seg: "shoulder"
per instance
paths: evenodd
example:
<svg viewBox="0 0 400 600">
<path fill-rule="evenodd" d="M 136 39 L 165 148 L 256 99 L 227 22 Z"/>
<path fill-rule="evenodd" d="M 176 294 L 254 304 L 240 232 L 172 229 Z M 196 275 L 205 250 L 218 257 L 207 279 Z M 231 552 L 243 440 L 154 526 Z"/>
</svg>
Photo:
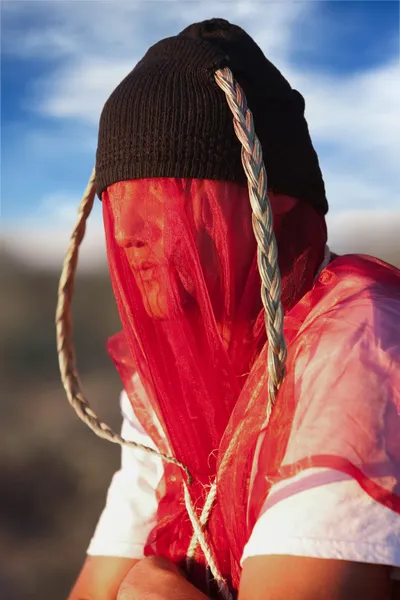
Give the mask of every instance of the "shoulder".
<svg viewBox="0 0 400 600">
<path fill-rule="evenodd" d="M 340 410 L 343 420 L 357 408 L 364 417 L 377 416 L 376 411 L 388 406 L 389 396 L 391 408 L 400 406 L 400 271 L 377 261 L 363 257 L 340 257 L 321 275 L 317 285 L 325 289 L 318 300 L 305 317 L 288 357 L 288 371 L 293 373 L 294 391 L 299 402 L 298 411 L 303 406 L 310 408 L 312 402 L 317 402 L 327 410 Z M 329 407 L 325 406 L 329 397 Z"/>
<path fill-rule="evenodd" d="M 298 341 L 318 337 L 320 346 L 327 345 L 340 351 L 344 346 L 362 341 L 372 346 L 379 346 L 382 350 L 397 347 L 400 336 L 400 271 L 394 267 L 371 257 L 355 255 L 347 255 L 336 259 L 321 272 L 312 291 L 299 304 L 297 317 L 302 323 L 298 333 Z"/>
<path fill-rule="evenodd" d="M 354 306 L 361 302 L 365 305 L 384 305 L 386 301 L 400 302 L 400 270 L 375 258 L 363 255 L 345 255 L 335 259 L 322 271 L 317 279 L 316 288 L 326 292 L 321 295 L 321 303 L 328 296 L 331 302 L 333 293 L 337 301 L 333 303 L 336 310 L 340 310 L 347 306 Z"/>
</svg>

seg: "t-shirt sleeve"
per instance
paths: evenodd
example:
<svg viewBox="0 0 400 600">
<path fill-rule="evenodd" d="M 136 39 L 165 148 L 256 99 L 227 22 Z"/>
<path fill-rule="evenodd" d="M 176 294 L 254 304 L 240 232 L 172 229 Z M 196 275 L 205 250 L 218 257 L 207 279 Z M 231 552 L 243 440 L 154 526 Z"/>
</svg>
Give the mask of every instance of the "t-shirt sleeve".
<svg viewBox="0 0 400 600">
<path fill-rule="evenodd" d="M 329 559 L 335 559 L 392 566 L 394 579 L 400 575 L 400 515 L 376 502 L 365 493 L 355 480 L 339 471 L 315 468 L 307 470 L 272 487 L 242 555 L 242 565 L 248 557 L 266 555 L 289 555 Z"/>
<path fill-rule="evenodd" d="M 143 551 L 148 536 L 156 522 L 157 506 L 156 490 L 163 474 L 163 468 L 162 461 L 156 456 L 135 448 L 121 447 L 121 469 L 114 474 L 108 490 L 105 507 L 101 515 L 87 551 L 89 555 L 115 556 L 138 559 L 143 558 Z M 127 395 L 123 391 L 120 401 L 121 410 L 123 418 L 122 435 L 125 439 L 155 448 L 153 442 L 143 429 L 134 414 Z"/>
</svg>

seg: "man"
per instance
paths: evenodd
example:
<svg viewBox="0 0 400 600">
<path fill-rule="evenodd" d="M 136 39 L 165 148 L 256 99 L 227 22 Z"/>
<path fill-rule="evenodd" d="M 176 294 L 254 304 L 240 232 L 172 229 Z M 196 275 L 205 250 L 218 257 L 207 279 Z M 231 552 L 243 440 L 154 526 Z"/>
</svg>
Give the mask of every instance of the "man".
<svg viewBox="0 0 400 600">
<path fill-rule="evenodd" d="M 154 45 L 108 99 L 101 117 L 96 169 L 96 188 L 102 199 L 110 274 L 124 331 L 110 340 L 109 349 L 125 386 L 121 401 L 124 437 L 174 456 L 193 474 L 193 483 L 187 482 L 179 468 L 156 457 L 123 447 L 122 466 L 110 486 L 107 503 L 88 551 L 88 558 L 69 599 L 207 598 L 238 591 L 240 600 L 372 599 L 386 600 L 396 593 L 393 581 L 400 563 L 399 430 L 400 397 L 400 273 L 394 269 L 368 257 L 333 257 L 326 248 L 326 198 L 322 177 L 304 116 L 304 101 L 243 30 L 221 19 L 191 25 L 179 35 Z M 268 398 L 267 348 L 250 203 L 230 109 L 214 75 L 228 66 L 245 93 L 263 150 L 278 250 L 288 355 L 285 375 L 270 420 L 266 422 Z M 193 543 L 193 511 L 198 518 L 216 488 L 216 501 L 209 506 L 201 532 L 203 544 Z M 221 575 L 219 583 L 210 578 L 210 571 Z"/>
</svg>

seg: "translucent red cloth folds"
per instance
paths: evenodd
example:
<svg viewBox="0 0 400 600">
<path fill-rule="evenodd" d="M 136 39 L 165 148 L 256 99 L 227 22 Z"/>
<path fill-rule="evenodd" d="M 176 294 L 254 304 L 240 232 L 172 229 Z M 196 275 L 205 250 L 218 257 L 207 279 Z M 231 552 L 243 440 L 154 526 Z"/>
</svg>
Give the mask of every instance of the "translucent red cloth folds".
<svg viewBox="0 0 400 600">
<path fill-rule="evenodd" d="M 222 489 L 231 489 L 231 496 L 242 510 L 233 512 L 229 501 L 224 496 L 218 505 L 225 528 L 230 534 L 231 573 L 235 584 L 239 582 L 241 554 L 266 499 L 271 486 L 308 468 L 319 467 L 334 469 L 355 479 L 369 496 L 384 506 L 400 514 L 400 271 L 373 258 L 354 255 L 336 258 L 318 277 L 313 288 L 285 315 L 285 332 L 288 345 L 287 374 L 279 393 L 268 427 L 262 427 L 267 398 L 266 353 L 265 347 L 254 366 L 233 412 L 220 447 L 220 457 L 224 455 L 238 429 L 244 429 L 230 449 L 230 458 L 218 481 Z M 260 432 L 251 438 L 249 431 Z"/>
<path fill-rule="evenodd" d="M 196 481 L 190 488 L 193 504 L 201 509 L 211 482 L 218 471 L 218 500 L 208 524 L 208 532 L 222 570 L 236 589 L 239 581 L 241 554 L 271 483 L 310 466 L 333 466 L 351 474 L 377 499 L 397 510 L 398 497 L 392 489 L 399 450 L 392 433 L 390 448 L 383 449 L 382 435 L 389 435 L 389 429 L 374 427 L 375 419 L 382 425 L 384 412 L 389 428 L 400 403 L 387 388 L 385 398 L 361 404 L 367 392 L 390 380 L 388 373 L 394 367 L 396 342 L 387 332 L 388 315 L 395 315 L 399 281 L 398 274 L 383 264 L 359 259 L 338 259 L 312 284 L 323 259 L 326 240 L 326 223 L 309 204 L 282 195 L 270 194 L 279 253 L 286 336 L 289 343 L 288 374 L 281 388 L 269 427 L 263 430 L 267 397 L 267 348 L 248 189 L 233 183 L 200 180 L 148 179 L 113 184 L 103 195 L 103 210 L 111 279 L 124 331 L 109 341 L 109 348 L 136 414 L 161 451 L 174 455 L 188 467 Z M 183 502 L 181 470 L 167 463 L 159 494 L 158 523 L 148 541 L 146 552 L 162 554 L 177 562 L 184 562 L 192 530 Z M 136 395 L 131 382 L 133 372 L 139 372 L 150 403 L 145 405 Z M 367 365 L 371 366 L 369 383 L 364 390 L 356 384 Z M 221 461 L 229 449 L 228 467 L 221 470 Z M 379 311 L 371 301 L 372 287 L 377 294 Z M 346 370 L 341 362 L 346 355 L 352 368 Z M 357 434 L 367 426 L 373 429 L 363 437 Z M 195 556 L 199 564 L 205 562 L 200 550 Z M 332 389 L 332 406 L 326 392 Z M 379 318 L 387 324 L 379 330 Z M 378 319 L 377 332 L 371 326 Z"/>
</svg>

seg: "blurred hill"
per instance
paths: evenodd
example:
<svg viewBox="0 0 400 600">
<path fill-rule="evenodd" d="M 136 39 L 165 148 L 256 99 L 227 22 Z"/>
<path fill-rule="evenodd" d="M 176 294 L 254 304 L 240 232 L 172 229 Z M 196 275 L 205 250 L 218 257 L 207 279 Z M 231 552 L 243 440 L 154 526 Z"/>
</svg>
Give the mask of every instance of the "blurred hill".
<svg viewBox="0 0 400 600">
<path fill-rule="evenodd" d="M 0 373 L 1 389 L 0 420 L 0 553 L 3 558 L 0 564 L 0 598 L 7 600 L 65 600 L 83 559 L 86 548 L 103 505 L 109 481 L 119 462 L 119 448 L 98 439 L 79 420 L 69 406 L 60 382 L 56 352 L 54 318 L 59 273 L 29 270 L 7 253 L 0 252 Z M 118 400 L 120 389 L 119 378 L 105 350 L 105 340 L 120 328 L 107 273 L 78 277 L 74 307 L 75 341 L 79 368 L 87 397 L 101 416 L 114 427 L 119 427 Z"/>
<path fill-rule="evenodd" d="M 4 557 L 0 564 L 0 598 L 7 600 L 65 600 L 84 557 L 85 551 L 105 500 L 105 494 L 112 474 L 119 465 L 119 449 L 95 436 L 80 422 L 68 404 L 60 382 L 56 352 L 54 318 L 59 273 L 29 269 L 5 251 L 0 251 L 0 364 L 1 374 L 0 433 L 1 444 L 0 463 L 0 553 Z M 105 350 L 105 340 L 120 328 L 107 273 L 85 274 L 78 275 L 73 305 L 75 340 L 79 369 L 87 396 L 100 416 L 117 429 L 120 425 L 118 398 L 120 390 L 119 378 Z M 381 258 L 400 267 L 400 252 L 397 246 L 379 254 Z M 369 252 L 364 243 L 363 251 Z"/>
</svg>

